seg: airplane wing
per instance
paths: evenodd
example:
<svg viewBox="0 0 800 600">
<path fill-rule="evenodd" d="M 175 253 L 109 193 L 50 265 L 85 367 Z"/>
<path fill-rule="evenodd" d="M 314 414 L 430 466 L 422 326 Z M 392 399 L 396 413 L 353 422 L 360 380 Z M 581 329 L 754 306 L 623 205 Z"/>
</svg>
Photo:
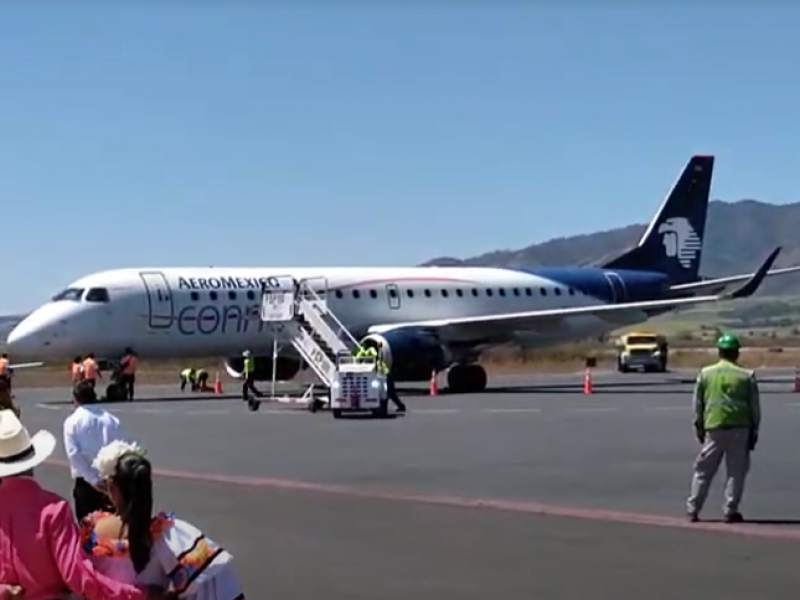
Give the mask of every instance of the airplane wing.
<svg viewBox="0 0 800 600">
<path fill-rule="evenodd" d="M 670 290 L 683 294 L 688 293 L 706 292 L 713 294 L 718 294 L 730 286 L 749 279 L 755 274 L 748 274 L 738 275 L 721 278 L 704 280 L 672 286 Z M 800 266 L 794 266 L 785 268 L 769 270 L 766 274 L 766 278 L 800 272 Z"/>
<path fill-rule="evenodd" d="M 562 326 L 566 318 L 585 316 L 598 317 L 620 326 L 640 321 L 651 313 L 658 313 L 684 306 L 750 297 L 757 291 L 782 248 L 778 247 L 773 251 L 762 265 L 742 286 L 730 293 L 649 301 L 568 308 L 564 308 L 482 316 L 431 320 L 371 326 L 368 333 L 383 333 L 400 329 L 421 329 L 435 332 L 445 338 L 462 340 L 497 336 L 501 333 L 537 328 L 545 330 Z"/>
<path fill-rule="evenodd" d="M 45 364 L 42 362 L 29 362 L 27 363 L 10 364 L 9 367 L 12 371 L 20 369 L 39 367 L 43 366 Z"/>
</svg>

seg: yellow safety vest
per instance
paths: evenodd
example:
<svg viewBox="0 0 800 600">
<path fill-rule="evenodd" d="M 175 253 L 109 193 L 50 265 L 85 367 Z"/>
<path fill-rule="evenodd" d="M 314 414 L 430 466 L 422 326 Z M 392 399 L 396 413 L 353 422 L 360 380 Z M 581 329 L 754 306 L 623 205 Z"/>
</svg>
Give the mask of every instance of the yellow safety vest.
<svg viewBox="0 0 800 600">
<path fill-rule="evenodd" d="M 723 428 L 749 427 L 753 425 L 752 402 L 754 393 L 758 393 L 753 371 L 741 367 L 729 361 L 721 360 L 716 363 L 703 368 L 698 375 L 697 382 L 699 397 L 703 404 L 703 425 L 706 430 Z"/>
<path fill-rule="evenodd" d="M 244 359 L 244 373 L 245 377 L 246 377 L 255 371 L 254 359 L 251 356 Z"/>
</svg>

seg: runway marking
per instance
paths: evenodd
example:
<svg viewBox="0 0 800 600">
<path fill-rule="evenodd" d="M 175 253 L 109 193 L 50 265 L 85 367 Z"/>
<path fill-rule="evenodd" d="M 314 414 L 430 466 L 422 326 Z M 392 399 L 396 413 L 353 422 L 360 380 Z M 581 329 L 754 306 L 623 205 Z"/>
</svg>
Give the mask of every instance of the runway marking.
<svg viewBox="0 0 800 600">
<path fill-rule="evenodd" d="M 64 409 L 65 407 L 60 406 L 56 405 L 51 405 L 43 403 L 37 403 L 34 407 L 49 410 L 56 410 L 56 411 Z"/>
<path fill-rule="evenodd" d="M 620 410 L 620 407 L 569 407 L 565 408 L 565 412 L 616 412 Z"/>
<path fill-rule="evenodd" d="M 646 410 L 657 411 L 667 411 L 674 410 L 687 411 L 691 410 L 691 407 L 675 405 L 670 406 L 664 406 L 646 407 L 642 407 Z"/>
<path fill-rule="evenodd" d="M 520 407 L 518 408 L 494 408 L 486 409 L 479 412 L 492 413 L 539 413 L 543 410 L 541 408 L 527 407 Z"/>
<path fill-rule="evenodd" d="M 638 525 L 644 525 L 720 533 L 726 533 L 773 539 L 800 540 L 800 529 L 784 529 L 768 525 L 711 523 L 707 522 L 691 523 L 680 517 L 600 509 L 570 507 L 545 504 L 533 501 L 519 501 L 489 498 L 471 498 L 441 494 L 416 493 L 373 488 L 328 484 L 264 477 L 255 477 L 193 472 L 181 470 L 154 468 L 153 473 L 161 477 L 207 483 L 218 483 L 249 488 L 270 488 L 295 491 L 305 491 L 393 501 L 402 501 L 459 508 L 486 509 L 554 517 L 560 517 Z M 68 462 L 62 459 L 51 459 L 46 460 L 46 464 L 69 468 Z"/>
</svg>

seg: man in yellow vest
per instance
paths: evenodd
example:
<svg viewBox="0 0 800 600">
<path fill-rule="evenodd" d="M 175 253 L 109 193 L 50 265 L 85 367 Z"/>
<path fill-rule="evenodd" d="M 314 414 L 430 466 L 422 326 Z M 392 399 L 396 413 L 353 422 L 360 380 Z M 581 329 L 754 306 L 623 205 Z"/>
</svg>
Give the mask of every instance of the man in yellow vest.
<svg viewBox="0 0 800 600">
<path fill-rule="evenodd" d="M 687 501 L 687 516 L 690 521 L 697 522 L 713 479 L 724 457 L 726 461 L 727 479 L 725 490 L 724 518 L 727 523 L 736 523 L 744 520 L 739 508 L 750 463 L 750 453 L 756 446 L 760 424 L 760 405 L 759 388 L 754 371 L 738 366 L 740 343 L 737 337 L 731 334 L 724 334 L 717 341 L 719 361 L 703 368 L 697 376 L 694 394 L 694 425 L 698 441 L 703 445 L 695 461 L 690 496 Z"/>
<path fill-rule="evenodd" d="M 388 366 L 379 352 L 379 350 L 373 347 L 369 347 L 361 346 L 355 355 L 357 360 L 364 358 L 371 358 L 376 360 L 378 372 L 386 376 L 387 390 L 388 399 L 392 401 L 399 412 L 406 413 L 406 407 L 397 394 L 393 376 Z"/>
<path fill-rule="evenodd" d="M 261 397 L 264 395 L 254 386 L 255 376 L 255 361 L 250 350 L 245 350 L 243 353 L 242 394 L 242 398 L 245 402 L 249 402 L 250 398 L 248 392 L 252 392 L 257 397 Z"/>
</svg>

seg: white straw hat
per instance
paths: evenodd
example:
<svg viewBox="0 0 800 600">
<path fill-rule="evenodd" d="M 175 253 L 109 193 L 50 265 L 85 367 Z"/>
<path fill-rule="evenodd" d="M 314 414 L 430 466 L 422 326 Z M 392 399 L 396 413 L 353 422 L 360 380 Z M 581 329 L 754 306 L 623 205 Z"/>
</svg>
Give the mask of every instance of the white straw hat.
<svg viewBox="0 0 800 600">
<path fill-rule="evenodd" d="M 27 471 L 42 463 L 53 453 L 56 443 L 55 437 L 49 432 L 45 430 L 40 431 L 31 437 L 26 429 L 12 410 L 1 410 L 0 415 L 0 478 L 19 474 Z"/>
</svg>

